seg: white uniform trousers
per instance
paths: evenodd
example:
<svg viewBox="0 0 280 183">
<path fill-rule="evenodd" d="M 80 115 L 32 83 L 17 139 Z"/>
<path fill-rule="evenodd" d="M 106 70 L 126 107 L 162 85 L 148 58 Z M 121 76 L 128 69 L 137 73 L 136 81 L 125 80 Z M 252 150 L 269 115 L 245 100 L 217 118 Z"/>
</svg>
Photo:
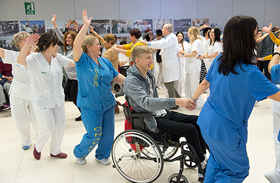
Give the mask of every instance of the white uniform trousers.
<svg viewBox="0 0 280 183">
<path fill-rule="evenodd" d="M 159 63 L 155 61 L 153 63 L 154 66 L 152 72 L 155 78 L 156 84 L 157 88 L 158 87 L 160 86 L 163 75 L 162 61 L 161 63 Z"/>
<path fill-rule="evenodd" d="M 178 79 L 180 80 L 175 81 L 174 85 L 176 90 L 178 91 L 179 95 L 183 98 L 185 97 L 185 93 L 186 89 L 185 90 L 186 78 L 186 70 L 185 72 L 186 64 L 186 59 L 183 57 L 181 57 L 180 60 L 180 65 L 181 73 L 182 73 L 180 78 Z"/>
<path fill-rule="evenodd" d="M 275 155 L 276 161 L 275 168 L 276 174 L 277 172 L 279 176 L 280 174 L 280 143 L 277 138 L 280 128 L 280 114 L 275 112 L 273 112 L 273 135 L 274 145 Z"/>
<path fill-rule="evenodd" d="M 35 114 L 37 122 L 40 128 L 39 131 L 37 140 L 35 144 L 35 145 L 37 152 L 41 152 L 45 144 L 50 136 L 51 136 L 50 149 L 50 153 L 54 155 L 56 155 L 60 153 L 61 152 L 60 148 L 64 134 L 65 129 L 66 125 L 65 109 L 64 102 L 63 105 L 59 107 L 56 104 L 55 108 L 39 108 L 35 106 L 34 107 Z"/>
<path fill-rule="evenodd" d="M 199 85 L 200 77 L 200 72 L 196 72 L 194 73 L 186 73 L 186 82 L 185 86 L 186 90 L 186 98 L 191 98 L 195 92 Z M 203 107 L 204 103 L 204 102 L 201 96 L 200 96 L 197 101 L 197 109 L 199 109 Z"/>
<path fill-rule="evenodd" d="M 31 102 L 31 100 L 27 100 L 16 97 L 15 97 L 11 95 L 10 98 L 11 110 L 12 118 L 15 124 L 22 141 L 22 146 L 30 146 L 31 144 L 30 131 L 31 133 L 30 127 L 32 123 L 33 130 L 36 135 L 38 134 L 39 127 L 38 127 L 34 113 L 33 106 Z"/>
</svg>

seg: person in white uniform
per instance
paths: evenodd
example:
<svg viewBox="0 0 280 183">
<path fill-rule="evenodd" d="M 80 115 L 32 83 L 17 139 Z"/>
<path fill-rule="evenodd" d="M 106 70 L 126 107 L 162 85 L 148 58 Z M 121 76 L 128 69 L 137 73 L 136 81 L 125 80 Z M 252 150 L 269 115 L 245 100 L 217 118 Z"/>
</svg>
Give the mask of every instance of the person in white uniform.
<svg viewBox="0 0 280 183">
<path fill-rule="evenodd" d="M 199 57 L 200 59 L 204 59 L 205 61 L 207 71 L 208 71 L 213 61 L 223 50 L 222 45 L 220 41 L 220 34 L 221 36 L 220 29 L 218 28 L 213 28 L 215 29 L 211 29 L 210 34 L 210 41 L 208 45 L 206 47 L 206 53 Z"/>
<path fill-rule="evenodd" d="M 152 58 L 153 56 L 153 63 L 154 67 L 152 71 L 153 75 L 155 76 L 156 86 L 159 89 L 164 89 L 161 85 L 161 81 L 163 76 L 162 61 L 161 53 L 161 49 L 153 49 Z M 162 32 L 159 28 L 159 30 L 156 30 L 156 38 L 152 40 L 154 41 L 160 41 L 162 38 Z"/>
<path fill-rule="evenodd" d="M 33 106 L 31 102 L 31 90 L 30 92 L 31 85 L 31 81 L 30 74 L 27 70 L 26 67 L 17 63 L 17 59 L 19 52 L 9 50 L 1 49 L 0 47 L 0 57 L 2 57 L 4 63 L 12 64 L 12 68 L 13 80 L 10 90 L 10 99 L 11 111 L 12 117 L 22 142 L 21 145 L 23 150 L 26 150 L 30 148 L 31 142 L 30 134 L 30 130 L 31 124 L 34 132 L 37 136 L 39 128 L 36 121 L 33 109 Z M 20 50 L 22 49 L 27 39 L 30 35 L 28 32 L 23 31 L 18 33 L 13 36 L 15 45 Z"/>
<path fill-rule="evenodd" d="M 174 83 L 175 81 L 179 80 L 181 74 L 180 69 L 180 63 L 179 59 L 177 55 L 179 52 L 178 42 L 177 38 L 173 32 L 173 25 L 168 23 L 163 26 L 162 32 L 165 37 L 166 38 L 159 40 L 161 41 L 149 42 L 149 43 L 145 41 L 141 40 L 142 43 L 149 46 L 150 48 L 157 49 L 162 49 L 161 55 L 162 53 L 163 67 L 163 75 L 164 83 L 168 91 L 169 98 L 181 98 L 181 97 L 176 89 L 175 90 Z"/>
<path fill-rule="evenodd" d="M 206 46 L 206 53 L 199 57 L 199 59 L 204 60 L 207 72 L 208 72 L 209 69 L 212 63 L 217 56 L 222 52 L 223 52 L 222 44 L 220 41 L 220 35 L 221 37 L 220 29 L 218 28 L 213 28 L 215 29 L 211 29 L 210 34 L 210 42 L 206 42 L 208 43 Z M 210 92 L 208 88 L 206 91 L 208 97 L 210 96 Z"/>
<path fill-rule="evenodd" d="M 57 41 L 58 43 L 58 38 L 49 33 L 44 33 L 40 36 L 37 34 L 33 34 L 27 39 L 25 44 L 18 57 L 17 62 L 22 65 L 26 66 L 31 75 L 31 83 L 32 101 L 37 122 L 40 127 L 37 140 L 35 144 L 33 154 L 35 159 L 39 160 L 41 157 L 41 151 L 50 136 L 51 136 L 50 149 L 50 157 L 66 158 L 67 154 L 61 152 L 60 148 L 64 134 L 66 123 L 64 100 L 64 94 L 62 84 L 62 75 L 63 77 L 62 67 L 71 66 L 75 66 L 74 61 L 67 58 L 56 52 L 58 49 Z M 39 52 L 27 55 L 31 47 L 37 43 L 37 51 Z"/>
<path fill-rule="evenodd" d="M 188 37 L 190 38 L 190 42 L 187 46 L 186 48 L 186 52 L 184 53 L 184 57 L 187 57 L 186 62 L 186 86 L 185 84 L 186 92 L 186 98 L 191 98 L 199 85 L 200 77 L 201 65 L 201 61 L 198 57 L 203 54 L 203 46 L 199 33 L 198 29 L 195 27 L 190 27 L 188 30 Z M 197 108 L 195 109 L 199 109 L 203 107 L 204 102 L 200 95 L 197 101 Z"/>
<path fill-rule="evenodd" d="M 179 80 L 175 82 L 175 87 L 180 95 L 180 96 L 185 97 L 185 93 L 186 75 L 186 69 L 185 71 L 186 65 L 186 59 L 185 57 L 181 57 L 179 58 L 180 62 L 181 76 Z M 184 41 L 184 36 L 183 32 L 179 31 L 176 34 L 178 40 L 179 52 L 180 54 L 184 55 L 185 49 L 187 48 L 188 42 Z"/>
</svg>

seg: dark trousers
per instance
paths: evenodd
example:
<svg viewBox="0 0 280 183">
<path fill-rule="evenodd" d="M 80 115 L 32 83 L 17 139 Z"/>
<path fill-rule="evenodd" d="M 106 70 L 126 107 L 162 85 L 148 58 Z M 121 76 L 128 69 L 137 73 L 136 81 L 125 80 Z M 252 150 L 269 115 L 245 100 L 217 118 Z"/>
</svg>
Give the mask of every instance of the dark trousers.
<svg viewBox="0 0 280 183">
<path fill-rule="evenodd" d="M 181 98 L 181 97 L 178 92 L 175 88 L 174 85 L 174 81 L 166 83 L 163 84 L 166 86 L 168 92 L 169 98 Z"/>
<path fill-rule="evenodd" d="M 260 70 L 262 73 L 264 69 L 264 74 L 267 78 L 267 79 L 271 80 L 271 75 L 268 71 L 268 65 L 270 61 L 271 60 L 266 61 L 257 61 L 257 66 Z"/>
<path fill-rule="evenodd" d="M 204 154 L 206 154 L 206 146 L 199 127 L 196 122 L 198 117 L 199 116 L 191 115 L 187 115 L 167 110 L 167 114 L 165 116 L 161 117 L 157 117 L 155 118 L 157 122 L 157 126 L 160 132 L 165 133 L 170 133 L 173 135 L 180 137 L 185 137 L 187 141 L 191 144 L 192 144 L 196 151 L 201 162 L 205 160 Z"/>
<path fill-rule="evenodd" d="M 76 80 L 68 79 L 65 86 L 64 90 L 65 96 L 65 101 L 71 101 L 77 106 L 76 100 L 77 101 L 78 85 L 78 81 Z M 80 110 L 79 107 L 78 109 Z"/>
</svg>

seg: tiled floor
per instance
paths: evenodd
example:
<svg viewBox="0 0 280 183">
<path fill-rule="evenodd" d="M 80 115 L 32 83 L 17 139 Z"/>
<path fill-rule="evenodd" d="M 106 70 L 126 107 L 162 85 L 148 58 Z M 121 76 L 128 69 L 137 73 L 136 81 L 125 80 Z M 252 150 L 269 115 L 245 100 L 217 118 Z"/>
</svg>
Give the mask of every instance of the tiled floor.
<svg viewBox="0 0 280 183">
<path fill-rule="evenodd" d="M 102 165 L 95 160 L 94 155 L 94 151 L 88 156 L 86 165 L 78 165 L 72 152 L 75 145 L 79 143 L 85 131 L 82 122 L 75 122 L 75 118 L 80 114 L 72 103 L 66 102 L 66 111 L 67 125 L 62 145 L 62 151 L 68 153 L 68 158 L 62 160 L 49 157 L 49 141 L 42 151 L 42 158 L 38 161 L 34 159 L 32 154 L 33 146 L 27 151 L 22 150 L 20 146 L 20 138 L 16 130 L 11 117 L 10 111 L 0 112 L 0 183 L 60 183 L 93 183 L 115 182 L 113 183 L 127 182 L 111 165 L 107 166 Z M 271 101 L 268 99 L 259 103 L 254 109 L 249 121 L 249 134 L 247 147 L 250 160 L 250 164 L 251 168 L 249 177 L 243 182 L 247 183 L 263 183 L 268 182 L 264 177 L 265 173 L 273 169 L 275 161 L 272 134 L 272 112 L 270 108 Z M 174 173 L 178 173 L 179 169 L 179 162 L 165 163 L 163 171 L 161 175 L 155 182 L 162 183 L 167 181 L 169 176 Z M 124 116 L 122 112 L 115 116 L 115 136 L 123 131 Z M 197 169 L 189 169 L 185 168 L 184 174 L 188 179 L 190 183 L 197 183 Z M 188 114 L 199 114 L 200 111 L 194 111 L 190 112 L 182 108 L 177 111 Z M 164 90 L 159 91 L 161 97 L 165 96 Z M 35 136 L 32 132 L 32 139 L 34 144 Z M 125 98 L 121 97 L 117 99 L 122 102 Z M 205 95 L 202 97 L 205 99 Z"/>
</svg>

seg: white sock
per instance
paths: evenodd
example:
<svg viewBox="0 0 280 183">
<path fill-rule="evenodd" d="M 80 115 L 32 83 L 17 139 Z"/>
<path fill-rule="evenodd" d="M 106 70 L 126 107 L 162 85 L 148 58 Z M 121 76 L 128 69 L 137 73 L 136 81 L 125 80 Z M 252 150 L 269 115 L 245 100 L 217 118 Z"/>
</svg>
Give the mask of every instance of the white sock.
<svg viewBox="0 0 280 183">
<path fill-rule="evenodd" d="M 206 164 L 206 160 L 205 159 L 202 163 L 201 161 L 201 165 L 202 169 L 204 169 L 207 163 Z"/>
</svg>

